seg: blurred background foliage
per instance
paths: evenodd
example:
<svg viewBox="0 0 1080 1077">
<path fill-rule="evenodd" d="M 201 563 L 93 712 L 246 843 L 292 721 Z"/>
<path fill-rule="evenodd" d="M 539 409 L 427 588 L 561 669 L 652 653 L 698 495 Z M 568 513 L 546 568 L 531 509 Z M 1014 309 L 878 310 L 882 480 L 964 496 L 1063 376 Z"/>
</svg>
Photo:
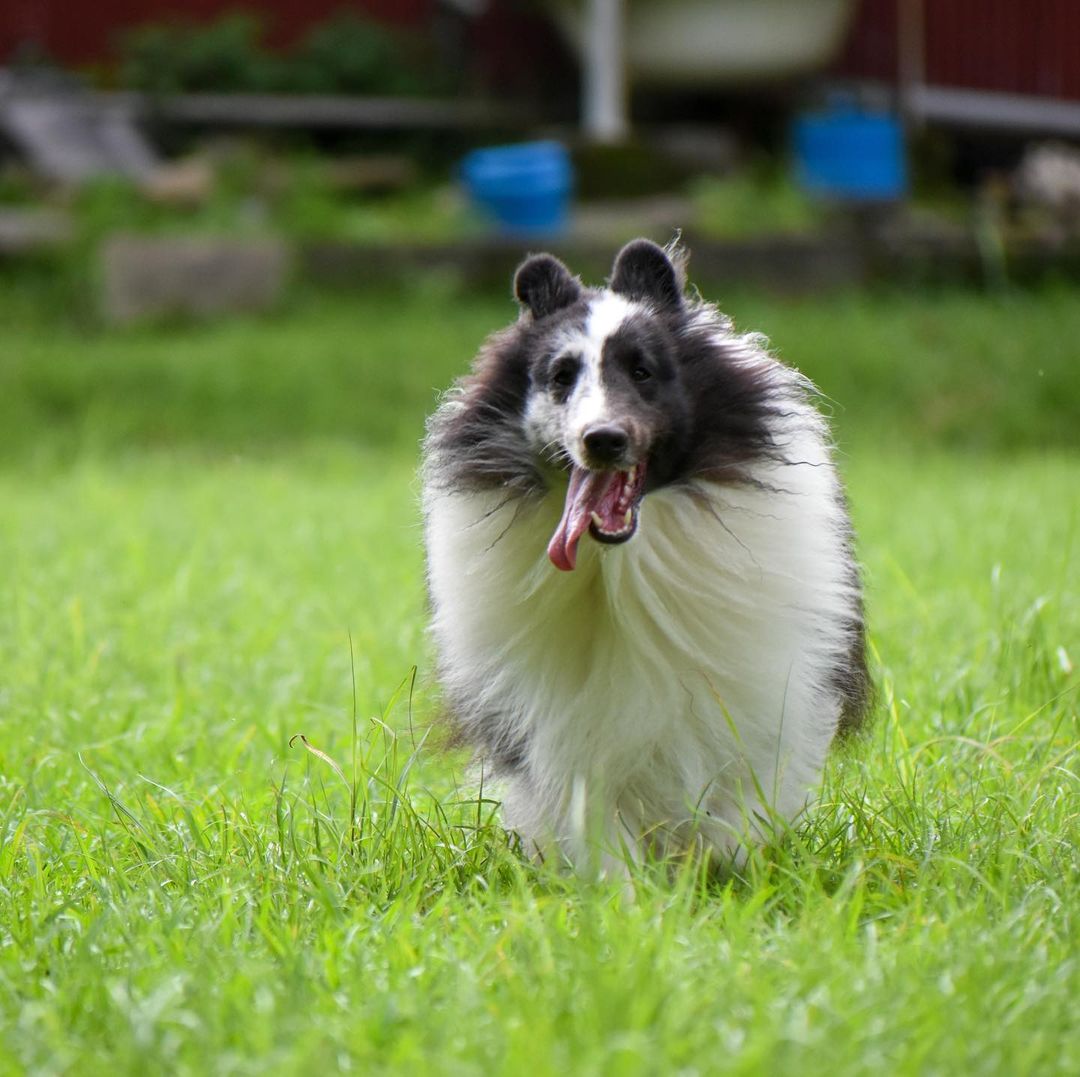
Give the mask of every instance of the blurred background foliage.
<svg viewBox="0 0 1080 1077">
<path fill-rule="evenodd" d="M 187 92 L 256 92 L 339 94 L 418 95 L 443 93 L 455 88 L 454 73 L 441 64 L 430 40 L 416 31 L 384 25 L 354 10 L 344 10 L 312 26 L 292 48 L 271 50 L 265 43 L 266 19 L 253 12 L 233 12 L 210 22 L 174 21 L 148 24 L 119 34 L 119 81 L 125 88 L 152 94 Z"/>
<path fill-rule="evenodd" d="M 84 84 L 147 94 L 143 130 L 159 157 L 155 172 L 64 183 L 37 175 L 18 154 L 0 153 L 0 212 L 55 214 L 63 239 L 6 251 L 0 226 L 0 452 L 9 459 L 93 447 L 204 442 L 214 451 L 326 437 L 413 447 L 436 390 L 464 368 L 480 339 L 515 313 L 506 299 L 513 262 L 527 249 L 552 244 L 588 281 L 600 283 L 616 247 L 637 233 L 665 242 L 681 232 L 692 254 L 691 280 L 747 328 L 769 330 L 781 355 L 814 378 L 828 398 L 844 402 L 836 423 L 843 434 L 997 451 L 1080 444 L 1080 376 L 1069 346 L 1080 330 L 1074 296 L 1080 216 L 1070 198 L 1068 149 L 1052 150 L 1047 168 L 1025 170 L 1020 142 L 983 141 L 978 176 L 964 171 L 975 158 L 963 139 L 930 127 L 908 131 L 912 184 L 906 199 L 861 206 L 809 195 L 791 167 L 788 124 L 794 111 L 825 99 L 814 81 L 730 95 L 650 87 L 632 96 L 640 121 L 630 137 L 610 145 L 583 139 L 548 81 L 513 81 L 525 33 L 467 37 L 446 23 L 379 19 L 356 8 L 316 17 L 291 39 L 282 40 L 265 8 L 198 21 L 187 17 L 153 20 L 116 34 L 110 60 L 84 67 Z M 103 250 L 114 235 L 274 238 L 287 246 L 290 269 L 273 309 L 205 324 L 178 309 L 152 314 L 137 326 L 112 326 L 102 304 Z M 500 234 L 466 195 L 460 180 L 462 154 L 479 144 L 540 135 L 560 137 L 574 162 L 574 209 L 567 231 L 551 237 Z M 479 127 L 456 123 L 355 128 L 176 121 L 157 108 L 178 93 L 368 96 L 516 108 Z M 537 74 L 568 87 L 565 46 Z M 544 5 L 521 5 L 512 15 L 539 21 Z M 470 48 L 473 43 L 492 69 L 480 78 Z"/>
</svg>

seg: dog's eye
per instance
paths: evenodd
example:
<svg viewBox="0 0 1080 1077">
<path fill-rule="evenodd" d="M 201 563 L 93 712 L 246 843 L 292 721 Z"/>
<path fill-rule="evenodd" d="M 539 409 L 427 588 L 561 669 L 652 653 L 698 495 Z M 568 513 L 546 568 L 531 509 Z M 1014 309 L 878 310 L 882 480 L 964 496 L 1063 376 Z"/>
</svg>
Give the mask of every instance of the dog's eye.
<svg viewBox="0 0 1080 1077">
<path fill-rule="evenodd" d="M 569 388 L 575 383 L 577 376 L 577 369 L 576 365 L 570 364 L 564 364 L 555 369 L 550 380 L 554 386 L 560 388 Z"/>
<path fill-rule="evenodd" d="M 651 371 L 644 366 L 639 364 L 631 370 L 631 377 L 636 382 L 643 382 L 649 380 L 652 376 Z"/>
</svg>

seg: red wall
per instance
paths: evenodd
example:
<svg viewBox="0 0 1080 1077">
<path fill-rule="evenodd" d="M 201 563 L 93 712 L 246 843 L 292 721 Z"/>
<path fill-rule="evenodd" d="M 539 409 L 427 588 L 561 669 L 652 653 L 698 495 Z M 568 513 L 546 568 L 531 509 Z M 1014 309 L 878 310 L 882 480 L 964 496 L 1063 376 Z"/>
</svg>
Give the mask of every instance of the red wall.
<svg viewBox="0 0 1080 1077">
<path fill-rule="evenodd" d="M 925 54 L 927 81 L 936 85 L 975 88 L 1080 100 L 1080 0 L 922 0 L 925 20 Z M 434 12 L 437 0 L 113 0 L 0 0 L 0 63 L 9 58 L 21 42 L 37 42 L 55 59 L 75 65 L 109 60 L 118 30 L 143 23 L 173 18 L 210 19 L 232 9 L 257 11 L 266 18 L 269 42 L 282 45 L 298 38 L 309 25 L 348 7 L 395 24 L 425 23 Z M 892 80 L 896 78 L 897 0 L 860 0 L 860 8 L 837 72 L 845 76 Z M 494 45 L 482 35 L 479 44 L 486 66 L 499 63 L 515 35 L 498 34 L 502 44 Z M 482 25 L 490 24 L 501 8 L 497 4 Z"/>
<path fill-rule="evenodd" d="M 1080 100 L 1080 1 L 1070 0 L 923 0 L 926 81 L 933 85 L 979 89 Z M 838 70 L 840 74 L 863 78 L 892 80 L 896 78 L 897 0 L 863 0 Z"/>
<path fill-rule="evenodd" d="M 44 48 L 49 57 L 73 65 L 109 60 L 118 32 L 135 25 L 179 19 L 208 21 L 225 12 L 239 10 L 255 12 L 265 19 L 268 42 L 281 46 L 300 37 L 308 26 L 342 10 L 361 11 L 388 23 L 408 24 L 426 21 L 435 8 L 435 0 L 257 0 L 96 0 L 92 3 L 81 0 L 0 0 L 0 62 L 9 59 L 18 47 L 31 42 Z"/>
</svg>

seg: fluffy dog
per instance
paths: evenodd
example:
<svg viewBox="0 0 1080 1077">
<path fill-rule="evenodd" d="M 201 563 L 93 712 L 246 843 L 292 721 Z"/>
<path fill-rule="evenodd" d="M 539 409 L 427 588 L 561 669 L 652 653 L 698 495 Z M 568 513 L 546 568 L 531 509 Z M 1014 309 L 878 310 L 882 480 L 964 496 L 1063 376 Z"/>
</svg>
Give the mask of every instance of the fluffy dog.
<svg viewBox="0 0 1080 1077">
<path fill-rule="evenodd" d="M 483 345 L 471 371 L 448 393 L 429 423 L 422 480 L 428 576 L 439 676 L 456 733 L 504 783 L 503 821 L 539 850 L 557 848 L 579 864 L 597 842 L 608 857 L 662 855 L 700 845 L 729 855 L 802 811 L 836 734 L 861 723 L 869 698 L 860 585 L 845 498 L 831 458 L 829 434 L 808 379 L 769 355 L 760 335 L 740 335 L 714 306 L 685 294 L 680 254 L 637 239 L 618 253 L 607 288 L 586 288 L 556 258 L 542 253 L 524 261 L 513 282 L 521 316 Z"/>
</svg>

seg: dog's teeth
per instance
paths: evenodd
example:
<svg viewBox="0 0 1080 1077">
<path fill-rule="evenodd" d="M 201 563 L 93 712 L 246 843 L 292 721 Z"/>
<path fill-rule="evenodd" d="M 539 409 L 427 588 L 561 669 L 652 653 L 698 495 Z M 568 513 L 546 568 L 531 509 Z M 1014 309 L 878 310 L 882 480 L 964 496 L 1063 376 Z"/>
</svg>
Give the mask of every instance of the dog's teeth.
<svg viewBox="0 0 1080 1077">
<path fill-rule="evenodd" d="M 632 522 L 632 511 L 628 508 L 625 513 L 624 520 L 624 525 L 627 529 L 631 526 Z"/>
<path fill-rule="evenodd" d="M 598 513 L 594 511 L 591 514 L 591 518 L 592 522 L 598 529 L 603 530 L 603 520 Z"/>
<path fill-rule="evenodd" d="M 636 476 L 636 464 L 628 471 L 627 476 L 627 482 L 632 484 L 635 480 Z"/>
</svg>

